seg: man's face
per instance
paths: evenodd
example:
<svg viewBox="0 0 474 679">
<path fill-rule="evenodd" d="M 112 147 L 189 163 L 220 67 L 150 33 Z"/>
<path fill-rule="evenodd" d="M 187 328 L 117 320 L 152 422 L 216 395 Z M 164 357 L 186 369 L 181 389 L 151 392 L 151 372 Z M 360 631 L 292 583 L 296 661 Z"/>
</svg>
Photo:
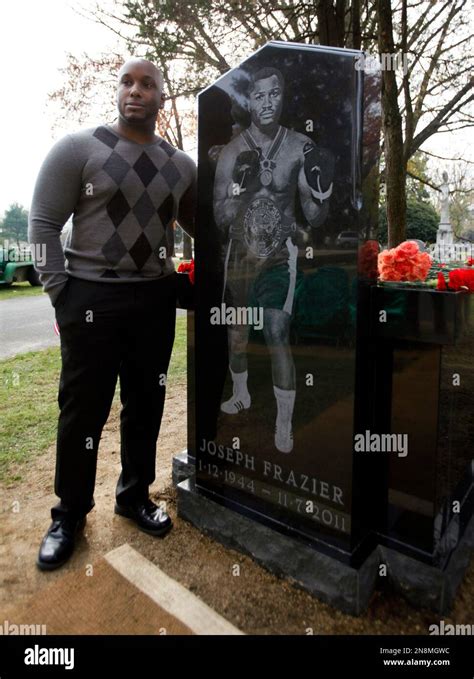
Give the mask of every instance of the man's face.
<svg viewBox="0 0 474 679">
<path fill-rule="evenodd" d="M 162 104 L 162 84 L 158 73 L 151 63 L 143 62 L 129 62 L 123 66 L 119 74 L 119 81 L 117 93 L 117 104 L 120 115 L 129 122 L 142 122 L 155 119 Z"/>
<path fill-rule="evenodd" d="M 283 93 L 276 75 L 256 81 L 254 86 L 250 94 L 250 110 L 252 122 L 259 127 L 264 127 L 278 122 L 281 113 Z"/>
</svg>

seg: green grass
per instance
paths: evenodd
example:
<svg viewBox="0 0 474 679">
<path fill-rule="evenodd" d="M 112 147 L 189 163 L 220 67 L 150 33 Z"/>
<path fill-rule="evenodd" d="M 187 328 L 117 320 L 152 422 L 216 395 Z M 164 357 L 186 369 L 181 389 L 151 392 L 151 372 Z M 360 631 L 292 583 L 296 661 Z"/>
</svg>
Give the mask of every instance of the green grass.
<svg viewBox="0 0 474 679">
<path fill-rule="evenodd" d="M 19 283 L 14 283 L 10 286 L 0 285 L 0 300 L 22 297 L 29 296 L 35 296 L 39 295 L 44 294 L 42 290 L 42 286 L 32 286 L 27 282 L 23 282 Z"/>
<path fill-rule="evenodd" d="M 0 423 L 0 482 L 11 483 L 20 481 L 23 467 L 36 456 L 44 452 L 55 442 L 58 413 L 57 395 L 61 363 L 59 347 L 23 354 L 0 362 L 0 400 L 2 411 Z M 178 317 L 176 325 L 176 336 L 168 378 L 168 384 L 186 384 L 186 317 Z M 117 385 L 114 402 L 119 402 L 119 385 Z"/>
<path fill-rule="evenodd" d="M 168 383 L 173 384 L 180 383 L 185 384 L 187 377 L 186 348 L 187 348 L 186 325 L 186 316 L 179 316 L 176 321 L 176 330 L 175 341 L 170 365 L 168 373 Z"/>
<path fill-rule="evenodd" d="M 21 478 L 18 474 L 12 475 L 11 470 L 12 465 L 25 464 L 35 455 L 43 452 L 54 440 L 58 413 L 57 392 L 60 370 L 60 356 L 59 349 L 55 348 L 39 352 L 32 352 L 8 359 L 0 362 L 0 401 L 2 405 L 2 416 L 0 426 L 0 479 L 12 482 Z"/>
</svg>

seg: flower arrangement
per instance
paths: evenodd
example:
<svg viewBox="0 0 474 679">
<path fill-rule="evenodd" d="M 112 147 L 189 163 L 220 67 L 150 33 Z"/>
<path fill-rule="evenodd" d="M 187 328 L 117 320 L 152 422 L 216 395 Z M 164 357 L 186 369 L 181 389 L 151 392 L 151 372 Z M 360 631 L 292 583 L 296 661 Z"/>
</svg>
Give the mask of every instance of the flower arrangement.
<svg viewBox="0 0 474 679">
<path fill-rule="evenodd" d="M 380 282 L 412 282 L 425 281 L 432 264 L 432 257 L 426 252 L 420 252 L 418 244 L 412 241 L 405 241 L 396 247 L 391 249 L 382 251 L 378 256 L 378 270 Z"/>
<path fill-rule="evenodd" d="M 418 244 L 412 241 L 405 241 L 395 248 L 383 251 L 378 256 L 378 268 L 379 280 L 382 284 L 388 282 L 397 282 L 407 284 L 416 283 L 420 286 L 435 289 L 439 291 L 461 291 L 474 292 L 474 258 L 468 258 L 463 269 L 458 263 L 442 263 L 434 262 L 429 254 L 425 252 L 420 252 Z"/>
<path fill-rule="evenodd" d="M 193 285 L 195 282 L 195 275 L 194 258 L 189 262 L 184 262 L 180 263 L 177 269 L 178 273 L 187 273 L 190 281 Z"/>
<path fill-rule="evenodd" d="M 437 275 L 437 289 L 442 291 L 453 290 L 453 291 L 464 290 L 473 293 L 474 291 L 474 269 L 466 269 L 459 268 L 449 271 L 448 277 L 448 281 L 447 283 L 444 274 L 440 271 Z M 468 259 L 468 265 L 471 266 Z"/>
<path fill-rule="evenodd" d="M 377 277 L 377 261 L 380 247 L 378 241 L 374 240 L 368 240 L 359 248 L 358 255 L 358 272 L 361 277 L 371 280 L 375 280 Z"/>
</svg>

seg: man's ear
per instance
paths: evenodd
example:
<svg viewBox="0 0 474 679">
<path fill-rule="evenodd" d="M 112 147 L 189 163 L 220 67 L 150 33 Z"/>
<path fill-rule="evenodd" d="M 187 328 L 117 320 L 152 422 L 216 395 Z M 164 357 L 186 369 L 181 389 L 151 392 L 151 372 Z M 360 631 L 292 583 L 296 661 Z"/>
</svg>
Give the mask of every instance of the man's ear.
<svg viewBox="0 0 474 679">
<path fill-rule="evenodd" d="M 164 92 L 162 92 L 160 100 L 160 103 L 159 108 L 162 109 L 164 108 L 164 105 L 166 100 L 166 96 Z"/>
</svg>

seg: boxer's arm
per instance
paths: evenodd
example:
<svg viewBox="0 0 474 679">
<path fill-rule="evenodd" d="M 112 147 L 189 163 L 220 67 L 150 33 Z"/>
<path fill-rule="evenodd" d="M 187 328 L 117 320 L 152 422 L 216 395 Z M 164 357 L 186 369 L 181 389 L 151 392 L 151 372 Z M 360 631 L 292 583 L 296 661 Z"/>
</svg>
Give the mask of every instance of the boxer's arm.
<svg viewBox="0 0 474 679">
<path fill-rule="evenodd" d="M 238 153 L 226 146 L 220 153 L 216 169 L 214 188 L 214 216 L 217 226 L 224 231 L 234 222 L 240 209 L 240 195 L 234 186 L 232 176 L 234 166 Z"/>
<path fill-rule="evenodd" d="M 299 173 L 298 182 L 302 207 L 307 220 L 314 227 L 321 225 L 326 218 L 329 210 L 329 201 L 333 191 L 334 157 L 330 151 L 316 147 L 309 138 L 305 138 L 302 150 L 301 168 Z"/>
<path fill-rule="evenodd" d="M 329 201 L 325 200 L 322 205 L 314 200 L 304 172 L 304 167 L 301 167 L 298 178 L 298 185 L 302 209 L 308 223 L 313 227 L 320 226 L 325 220 L 328 214 L 329 208 Z"/>
</svg>

